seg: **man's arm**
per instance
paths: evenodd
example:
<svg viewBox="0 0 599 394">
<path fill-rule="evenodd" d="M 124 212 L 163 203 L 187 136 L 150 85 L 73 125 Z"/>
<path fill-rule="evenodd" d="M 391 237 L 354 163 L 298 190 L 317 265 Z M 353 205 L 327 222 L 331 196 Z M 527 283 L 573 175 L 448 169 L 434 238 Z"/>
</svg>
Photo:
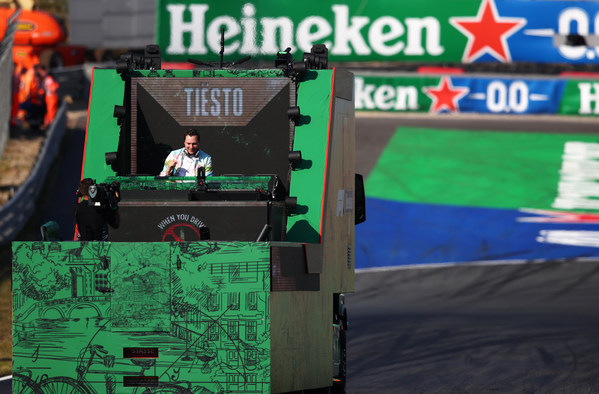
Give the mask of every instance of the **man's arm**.
<svg viewBox="0 0 599 394">
<path fill-rule="evenodd" d="M 176 151 L 171 151 L 165 160 L 163 168 L 161 172 L 160 171 L 160 176 L 169 176 L 173 168 L 175 168 L 177 162 L 176 161 Z"/>
<path fill-rule="evenodd" d="M 212 163 L 211 156 L 207 156 L 207 157 L 204 164 L 205 175 L 208 176 L 212 176 L 213 174 L 212 167 Z"/>
</svg>

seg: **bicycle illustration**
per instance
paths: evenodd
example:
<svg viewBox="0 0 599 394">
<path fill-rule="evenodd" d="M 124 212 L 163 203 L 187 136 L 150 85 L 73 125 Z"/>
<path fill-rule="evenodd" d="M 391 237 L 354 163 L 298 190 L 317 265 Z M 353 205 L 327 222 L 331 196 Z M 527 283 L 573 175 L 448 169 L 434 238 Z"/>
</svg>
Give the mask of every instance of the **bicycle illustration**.
<svg viewBox="0 0 599 394">
<path fill-rule="evenodd" d="M 89 345 L 81 351 L 77 361 L 77 365 L 76 369 L 77 375 L 76 379 L 64 376 L 52 377 L 42 379 L 39 383 L 39 392 L 46 394 L 65 394 L 69 393 L 88 394 L 93 394 L 97 392 L 91 387 L 90 383 L 86 380 L 86 376 L 92 364 L 97 363 L 101 364 L 105 367 L 110 368 L 114 367 L 115 356 L 111 355 L 100 345 Z M 111 374 L 106 373 L 105 376 L 107 394 L 114 394 L 116 389 L 116 378 Z"/>
</svg>

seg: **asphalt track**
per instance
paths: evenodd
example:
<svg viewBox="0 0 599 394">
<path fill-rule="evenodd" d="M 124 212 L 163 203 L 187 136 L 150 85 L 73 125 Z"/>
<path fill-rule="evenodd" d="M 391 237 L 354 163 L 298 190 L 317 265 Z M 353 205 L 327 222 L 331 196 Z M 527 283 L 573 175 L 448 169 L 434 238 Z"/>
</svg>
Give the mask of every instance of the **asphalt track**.
<svg viewBox="0 0 599 394">
<path fill-rule="evenodd" d="M 557 261 L 552 262 L 505 265 L 465 265 L 358 272 L 356 279 L 356 292 L 348 296 L 349 319 L 348 344 L 348 393 L 599 393 L 599 308 L 596 303 L 599 298 L 599 261 Z M 356 118 L 356 171 L 368 176 L 389 139 L 399 126 L 489 130 L 597 133 L 597 122 L 592 120 L 559 117 L 427 116 L 378 116 L 363 114 Z M 61 218 L 61 222 L 68 223 L 71 219 L 61 217 L 71 210 L 73 198 L 70 182 L 76 184 L 80 174 L 82 130 L 67 133 L 72 140 L 64 142 L 60 161 L 55 164 L 44 190 L 44 199 L 55 203 L 39 203 L 38 221 Z M 38 239 L 38 222 L 32 221 L 22 239 Z M 1 380 L 0 393 L 10 392 L 10 380 Z"/>
<path fill-rule="evenodd" d="M 356 280 L 356 292 L 348 297 L 349 318 L 348 345 L 348 393 L 599 393 L 599 309 L 596 304 L 599 293 L 599 262 L 590 262 L 561 262 L 492 266 L 473 265 L 359 273 Z"/>
<path fill-rule="evenodd" d="M 474 264 L 423 268 L 386 269 L 357 273 L 355 293 L 348 296 L 349 321 L 348 342 L 348 393 L 599 393 L 599 294 L 599 261 L 554 261 L 542 263 L 491 265 Z M 402 126 L 453 129 L 575 133 L 598 133 L 597 121 L 588 119 L 568 119 L 563 117 L 440 116 L 382 116 L 360 115 L 356 121 L 357 171 L 366 175 L 372 170 L 382 150 L 397 128 Z"/>
</svg>

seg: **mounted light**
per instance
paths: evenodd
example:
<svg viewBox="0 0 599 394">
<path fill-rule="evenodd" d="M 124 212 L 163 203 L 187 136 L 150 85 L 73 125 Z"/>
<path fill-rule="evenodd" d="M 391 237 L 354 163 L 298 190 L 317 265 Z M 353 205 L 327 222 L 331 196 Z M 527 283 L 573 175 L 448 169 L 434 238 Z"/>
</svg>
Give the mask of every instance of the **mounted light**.
<svg viewBox="0 0 599 394">
<path fill-rule="evenodd" d="M 113 116 L 117 118 L 117 124 L 120 125 L 123 123 L 127 113 L 126 107 L 121 105 L 115 105 L 114 107 Z"/>
<path fill-rule="evenodd" d="M 287 112 L 288 117 L 295 122 L 300 118 L 300 110 L 299 106 L 293 106 L 288 109 Z"/>
<path fill-rule="evenodd" d="M 286 197 L 285 200 L 285 204 L 288 211 L 293 210 L 297 208 L 297 197 Z"/>
<path fill-rule="evenodd" d="M 328 69 L 328 50 L 324 44 L 317 44 L 312 47 L 310 52 L 305 52 L 303 55 L 303 61 L 307 64 L 310 69 Z"/>
<path fill-rule="evenodd" d="M 117 163 L 118 159 L 118 153 L 116 152 L 108 152 L 106 153 L 105 154 L 105 161 L 107 165 L 112 165 Z"/>
<path fill-rule="evenodd" d="M 298 164 L 302 159 L 301 151 L 290 151 L 288 155 L 289 160 L 292 164 L 293 165 Z"/>
<path fill-rule="evenodd" d="M 119 162 L 118 157 L 118 152 L 108 152 L 106 153 L 105 154 L 105 161 L 107 165 L 109 165 L 114 172 L 118 172 L 118 166 Z"/>
<path fill-rule="evenodd" d="M 124 74 L 128 72 L 130 68 L 130 63 L 126 60 L 121 58 L 121 59 L 116 60 L 115 65 L 115 69 L 118 74 Z"/>
<path fill-rule="evenodd" d="M 309 68 L 307 63 L 304 61 L 300 62 L 294 62 L 292 68 L 294 73 L 299 77 L 303 76 L 303 74 L 305 74 L 308 68 Z"/>
<path fill-rule="evenodd" d="M 283 69 L 286 76 L 289 77 L 296 82 L 298 82 L 308 69 L 308 65 L 305 61 L 298 62 L 294 62 L 291 53 L 291 48 L 287 47 L 284 51 L 279 51 L 275 60 L 275 68 Z"/>
</svg>

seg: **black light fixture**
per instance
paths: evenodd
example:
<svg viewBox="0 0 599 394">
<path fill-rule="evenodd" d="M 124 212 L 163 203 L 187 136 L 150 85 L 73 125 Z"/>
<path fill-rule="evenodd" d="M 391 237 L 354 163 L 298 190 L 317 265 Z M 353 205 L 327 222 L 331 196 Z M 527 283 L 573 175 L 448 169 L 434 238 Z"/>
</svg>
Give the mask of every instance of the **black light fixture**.
<svg viewBox="0 0 599 394">
<path fill-rule="evenodd" d="M 297 62 L 293 63 L 292 68 L 293 73 L 297 75 L 297 77 L 299 77 L 303 76 L 306 72 L 308 68 L 308 64 L 306 62 L 302 61 L 303 62 Z"/>
<path fill-rule="evenodd" d="M 293 107 L 289 107 L 287 111 L 287 116 L 292 120 L 295 122 L 300 118 L 300 110 L 299 106 L 291 106 Z"/>
<path fill-rule="evenodd" d="M 144 56 L 143 61 L 145 69 L 150 69 L 157 70 L 161 69 L 161 51 L 159 46 L 155 44 L 150 45 L 146 45 L 144 52 Z"/>
<path fill-rule="evenodd" d="M 302 158 L 301 151 L 290 151 L 288 156 L 289 160 L 292 164 L 294 166 L 300 162 L 301 162 Z"/>
<path fill-rule="evenodd" d="M 324 44 L 317 44 L 312 47 L 310 52 L 305 52 L 303 55 L 303 61 L 307 64 L 310 69 L 328 69 L 328 50 Z"/>
<path fill-rule="evenodd" d="M 157 70 L 161 69 L 161 51 L 158 45 L 153 44 L 145 46 L 143 54 L 138 51 L 133 51 L 126 53 L 120 55 L 120 59 L 116 60 L 115 69 L 118 74 L 125 74 L 132 70 Z"/>
<path fill-rule="evenodd" d="M 128 61 L 125 59 L 123 59 L 123 55 L 121 55 L 121 58 L 116 60 L 115 65 L 115 69 L 118 74 L 126 74 L 129 70 L 130 66 Z"/>
<path fill-rule="evenodd" d="M 118 152 L 106 152 L 105 155 L 105 160 L 106 164 L 110 166 L 113 171 L 118 172 Z"/>
<path fill-rule="evenodd" d="M 122 125 L 127 114 L 127 111 L 125 106 L 121 105 L 115 105 L 114 107 L 113 116 L 118 119 L 117 120 L 117 125 Z"/>
<path fill-rule="evenodd" d="M 289 196 L 285 197 L 285 204 L 288 212 L 296 209 L 297 207 L 297 197 L 294 197 Z"/>
<path fill-rule="evenodd" d="M 309 67 L 304 61 L 298 62 L 294 62 L 291 53 L 291 48 L 289 47 L 283 51 L 279 51 L 275 60 L 275 68 L 279 68 L 284 70 L 286 76 L 297 82 L 301 79 L 304 74 L 305 74 Z"/>
<path fill-rule="evenodd" d="M 283 51 L 279 51 L 277 52 L 277 56 L 275 60 L 275 68 L 279 68 L 286 69 L 293 63 L 293 60 L 290 52 L 292 48 L 288 47 Z"/>
</svg>

